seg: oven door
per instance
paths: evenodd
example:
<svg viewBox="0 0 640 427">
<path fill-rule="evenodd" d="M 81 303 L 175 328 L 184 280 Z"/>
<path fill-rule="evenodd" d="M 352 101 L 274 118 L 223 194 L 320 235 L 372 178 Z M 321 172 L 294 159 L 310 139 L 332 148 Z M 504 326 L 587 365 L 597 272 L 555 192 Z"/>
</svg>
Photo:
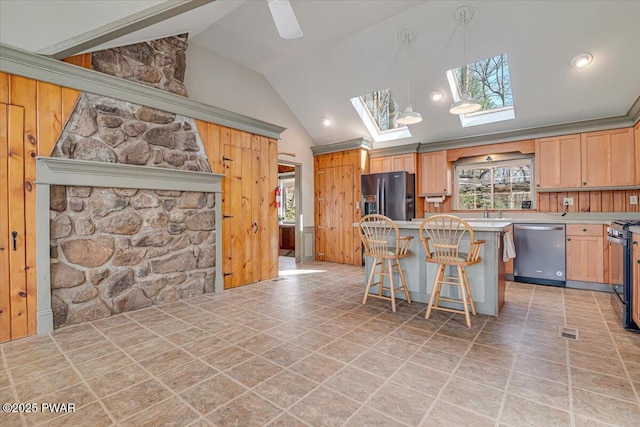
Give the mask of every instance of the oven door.
<svg viewBox="0 0 640 427">
<path fill-rule="evenodd" d="M 612 290 L 623 304 L 627 303 L 625 296 L 623 283 L 624 281 L 624 251 L 627 241 L 626 239 L 612 236 L 607 237 L 609 244 L 609 263 L 610 273 L 609 284 Z"/>
</svg>

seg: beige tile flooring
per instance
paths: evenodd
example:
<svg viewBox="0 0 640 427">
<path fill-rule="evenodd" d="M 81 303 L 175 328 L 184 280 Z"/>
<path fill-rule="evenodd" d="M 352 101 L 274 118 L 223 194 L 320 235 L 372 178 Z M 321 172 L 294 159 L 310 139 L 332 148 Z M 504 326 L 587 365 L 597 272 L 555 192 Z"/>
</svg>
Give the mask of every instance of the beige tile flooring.
<svg viewBox="0 0 640 427">
<path fill-rule="evenodd" d="M 362 307 L 363 268 L 324 263 L 292 264 L 286 259 L 282 279 L 137 311 L 59 330 L 52 334 L 15 341 L 0 346 L 0 402 L 72 402 L 78 407 L 75 413 L 1 414 L 0 423 L 3 427 L 23 425 L 72 426 L 154 426 L 158 425 L 227 426 L 400 426 L 467 425 L 471 426 L 640 425 L 640 335 L 622 331 L 607 294 L 522 284 L 509 284 L 503 314 L 497 318 L 477 315 L 470 330 L 463 325 L 463 316 L 436 313 L 431 320 L 423 320 L 425 304 L 400 305 L 397 313 L 392 313 L 387 302 L 374 300 Z M 559 324 L 580 329 L 577 343 L 558 337 Z"/>
</svg>

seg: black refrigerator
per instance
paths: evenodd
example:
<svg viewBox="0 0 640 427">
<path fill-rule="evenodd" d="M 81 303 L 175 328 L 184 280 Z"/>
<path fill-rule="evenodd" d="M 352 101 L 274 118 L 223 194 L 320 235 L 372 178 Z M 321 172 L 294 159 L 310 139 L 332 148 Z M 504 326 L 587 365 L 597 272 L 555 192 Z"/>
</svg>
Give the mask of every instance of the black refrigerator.
<svg viewBox="0 0 640 427">
<path fill-rule="evenodd" d="M 386 216 L 394 220 L 400 220 L 409 221 L 415 217 L 415 175 L 404 171 L 399 171 L 395 172 L 367 174 L 361 176 L 361 188 L 363 207 L 363 215 L 378 213 Z"/>
</svg>

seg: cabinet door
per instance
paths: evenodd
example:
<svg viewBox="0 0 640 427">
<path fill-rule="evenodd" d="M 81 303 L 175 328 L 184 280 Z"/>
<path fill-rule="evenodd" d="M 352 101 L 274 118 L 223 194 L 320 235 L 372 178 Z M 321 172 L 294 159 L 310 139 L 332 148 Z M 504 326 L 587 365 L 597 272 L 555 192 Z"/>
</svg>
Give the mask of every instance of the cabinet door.
<svg viewBox="0 0 640 427">
<path fill-rule="evenodd" d="M 633 282 L 632 283 L 632 317 L 638 326 L 640 326 L 640 234 L 634 232 L 632 242 L 633 240 L 632 278 Z"/>
<path fill-rule="evenodd" d="M 383 172 L 383 158 L 371 158 L 369 164 L 369 173 L 379 173 Z"/>
<path fill-rule="evenodd" d="M 415 158 L 414 154 L 408 154 L 404 155 L 399 155 L 391 157 L 392 167 L 392 171 L 406 171 L 410 173 L 415 173 Z"/>
<path fill-rule="evenodd" d="M 568 235 L 566 246 L 567 272 L 567 280 L 604 283 L 603 264 L 603 237 L 599 236 L 585 235 Z"/>
<path fill-rule="evenodd" d="M 449 195 L 451 192 L 451 170 L 448 165 L 447 160 L 446 151 L 429 153 L 422 153 L 420 156 L 420 185 L 419 194 L 438 195 Z"/>
<path fill-rule="evenodd" d="M 633 185 L 635 181 L 635 156 L 633 128 L 606 131 L 585 133 L 581 135 L 582 187 L 600 187 Z"/>
<path fill-rule="evenodd" d="M 581 185 L 581 153 L 580 136 L 576 134 L 554 137 L 535 140 L 535 180 L 537 189 L 572 188 L 579 188 Z"/>
</svg>

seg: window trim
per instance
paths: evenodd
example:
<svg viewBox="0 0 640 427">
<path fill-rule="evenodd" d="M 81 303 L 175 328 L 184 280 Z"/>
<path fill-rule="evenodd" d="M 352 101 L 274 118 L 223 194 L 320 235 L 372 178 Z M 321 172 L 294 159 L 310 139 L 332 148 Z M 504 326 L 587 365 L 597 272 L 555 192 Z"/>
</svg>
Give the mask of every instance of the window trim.
<svg viewBox="0 0 640 427">
<path fill-rule="evenodd" d="M 358 97 L 351 98 L 351 102 L 372 138 L 375 142 L 383 142 L 413 137 L 407 126 L 400 126 L 394 129 L 383 131 L 381 131 L 363 100 L 361 96 L 356 96 Z"/>
<path fill-rule="evenodd" d="M 520 164 L 529 164 L 531 172 L 530 186 L 531 200 L 531 209 L 513 208 L 506 209 L 504 208 L 489 208 L 493 210 L 499 209 L 505 211 L 532 211 L 537 209 L 536 197 L 537 193 L 534 183 L 535 169 L 535 161 L 534 156 L 510 155 L 490 155 L 499 159 L 488 163 L 485 159 L 486 156 L 480 156 L 472 158 L 463 159 L 453 164 L 453 181 L 454 185 L 453 198 L 453 206 L 452 210 L 475 211 L 479 211 L 483 208 L 471 209 L 464 209 L 460 208 L 459 199 L 459 179 L 458 168 L 494 168 L 504 166 L 512 166 Z"/>
<path fill-rule="evenodd" d="M 515 106 L 513 103 L 513 94 L 512 97 L 512 105 L 503 107 L 496 108 L 489 110 L 483 110 L 473 113 L 463 114 L 459 114 L 460 123 L 463 128 L 499 122 L 508 120 L 515 119 Z M 446 71 L 446 75 L 450 88 L 454 102 L 460 101 L 462 89 L 459 86 L 455 71 L 461 67 L 457 67 Z M 484 59 L 494 58 L 497 56 L 507 55 L 506 52 L 499 55 L 495 55 Z M 508 71 L 511 78 L 511 71 L 507 64 Z M 478 61 L 474 63 L 464 65 L 466 66 L 477 63 Z M 513 93 L 513 89 L 511 86 L 511 93 Z"/>
</svg>

